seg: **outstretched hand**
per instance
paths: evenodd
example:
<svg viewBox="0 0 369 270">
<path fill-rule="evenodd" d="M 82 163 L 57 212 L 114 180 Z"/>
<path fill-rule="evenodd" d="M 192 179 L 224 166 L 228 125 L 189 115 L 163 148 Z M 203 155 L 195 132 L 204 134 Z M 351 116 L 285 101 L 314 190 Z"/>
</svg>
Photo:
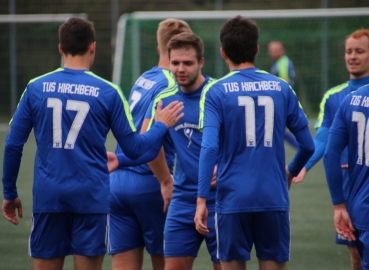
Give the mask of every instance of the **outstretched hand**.
<svg viewBox="0 0 369 270">
<path fill-rule="evenodd" d="M 184 107 L 183 103 L 178 101 L 174 101 L 172 102 L 167 106 L 163 109 L 162 108 L 163 105 L 161 100 L 160 100 L 157 106 L 157 110 L 155 116 L 155 121 L 164 123 L 168 128 L 170 128 L 175 125 L 178 121 L 180 119 L 184 116 L 184 113 L 181 113 Z"/>
<path fill-rule="evenodd" d="M 300 172 L 296 177 L 293 177 L 292 182 L 293 183 L 299 183 L 303 181 L 307 173 L 307 171 L 305 167 L 303 167 Z"/>
<path fill-rule="evenodd" d="M 2 211 L 3 211 L 3 215 L 5 218 L 6 219 L 15 225 L 18 225 L 17 212 L 20 219 L 21 217 L 22 219 L 23 213 L 21 201 L 19 198 L 17 198 L 13 200 L 3 200 Z"/>
</svg>

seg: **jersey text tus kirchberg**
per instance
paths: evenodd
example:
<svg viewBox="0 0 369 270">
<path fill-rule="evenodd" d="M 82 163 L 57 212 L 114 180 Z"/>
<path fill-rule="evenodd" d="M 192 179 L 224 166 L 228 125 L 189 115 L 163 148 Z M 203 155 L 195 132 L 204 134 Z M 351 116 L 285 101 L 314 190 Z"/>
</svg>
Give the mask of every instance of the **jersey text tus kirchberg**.
<svg viewBox="0 0 369 270">
<path fill-rule="evenodd" d="M 43 92 L 53 92 L 57 91 L 59 93 L 71 94 L 84 95 L 89 96 L 98 97 L 100 88 L 96 87 L 82 84 L 59 83 L 53 82 L 43 82 Z"/>
<path fill-rule="evenodd" d="M 369 98 L 368 96 L 364 96 L 364 97 L 360 95 L 352 95 L 350 103 L 350 105 L 357 106 L 369 107 Z"/>
<path fill-rule="evenodd" d="M 280 82 L 276 81 L 254 81 L 250 82 L 231 82 L 223 83 L 224 91 L 225 89 L 226 93 L 230 92 L 249 91 L 281 91 L 281 89 Z"/>
</svg>

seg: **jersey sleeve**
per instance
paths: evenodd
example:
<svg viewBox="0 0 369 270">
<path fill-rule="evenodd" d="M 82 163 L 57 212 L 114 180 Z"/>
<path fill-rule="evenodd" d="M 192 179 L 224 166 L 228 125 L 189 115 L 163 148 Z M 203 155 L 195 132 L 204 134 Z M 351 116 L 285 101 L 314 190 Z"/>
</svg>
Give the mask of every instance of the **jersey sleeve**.
<svg viewBox="0 0 369 270">
<path fill-rule="evenodd" d="M 16 185 L 16 181 L 18 176 L 24 144 L 25 144 L 28 138 L 33 126 L 32 116 L 29 98 L 29 92 L 26 88 L 22 96 L 17 109 L 10 123 L 11 128 L 6 139 L 4 152 L 3 165 L 3 173 L 2 177 L 4 200 L 10 200 L 14 199 L 18 197 Z"/>
<path fill-rule="evenodd" d="M 198 197 L 208 197 L 210 192 L 210 185 L 213 173 L 214 167 L 217 161 L 217 156 L 219 145 L 219 132 L 221 124 L 221 115 L 219 110 L 221 107 L 217 101 L 217 97 L 213 97 L 217 91 L 208 91 L 209 88 L 205 89 L 200 101 L 200 112 L 199 127 L 203 132 L 199 163 Z"/>
<path fill-rule="evenodd" d="M 288 94 L 287 99 L 288 97 L 287 108 L 287 120 L 286 124 L 288 129 L 293 133 L 295 133 L 307 125 L 308 125 L 308 121 L 309 122 L 295 93 L 291 87 L 289 87 Z"/>
<path fill-rule="evenodd" d="M 125 136 L 136 131 L 136 128 L 134 124 L 132 116 L 130 112 L 128 103 L 121 89 L 118 86 L 116 89 L 116 94 L 111 98 L 111 102 L 109 108 L 109 113 L 111 124 L 111 129 L 115 137 L 120 137 Z"/>
</svg>

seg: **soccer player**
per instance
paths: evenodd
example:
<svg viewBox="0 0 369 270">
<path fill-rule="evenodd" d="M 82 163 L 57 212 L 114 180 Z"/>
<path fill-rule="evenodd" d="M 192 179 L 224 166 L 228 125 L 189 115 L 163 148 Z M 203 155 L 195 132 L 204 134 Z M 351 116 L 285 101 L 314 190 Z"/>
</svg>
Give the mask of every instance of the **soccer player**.
<svg viewBox="0 0 369 270">
<path fill-rule="evenodd" d="M 203 241 L 205 240 L 215 270 L 221 270 L 220 262 L 216 257 L 216 239 L 214 215 L 216 188 L 208 186 L 209 194 L 209 217 L 207 221 L 212 231 L 209 235 L 203 236 L 197 232 L 193 220 L 196 208 L 199 158 L 202 136 L 198 129 L 199 105 L 200 98 L 205 85 L 214 79 L 201 74 L 201 70 L 204 64 L 203 52 L 204 48 L 203 41 L 197 36 L 191 33 L 182 33 L 173 37 L 168 44 L 168 48 L 170 63 L 170 68 L 179 86 L 160 93 L 153 103 L 153 109 L 158 101 L 163 100 L 163 107 L 175 100 L 183 102 L 185 107 L 184 118 L 166 134 L 172 142 L 176 156 L 176 169 L 174 177 L 174 186 L 173 197 L 169 207 L 164 232 L 164 242 L 165 270 L 191 270 L 193 263 Z M 165 167 L 165 163 L 160 164 L 157 160 L 153 160 L 158 168 Z M 146 119 L 152 119 L 152 110 L 147 112 Z"/>
<path fill-rule="evenodd" d="M 43 75 L 31 80 L 24 91 L 16 111 L 10 123 L 11 128 L 7 137 L 4 153 L 3 174 L 2 178 L 4 199 L 2 207 L 4 217 L 14 224 L 18 224 L 17 214 L 22 218 L 22 205 L 17 193 L 16 182 L 21 160 L 23 147 L 33 127 L 37 145 L 34 170 L 32 228 L 29 244 L 29 250 L 35 270 L 48 269 L 59 270 L 63 268 L 65 256 L 74 254 L 74 266 L 76 270 L 86 269 L 99 270 L 106 252 L 107 217 L 109 210 L 109 177 L 105 144 L 107 133 L 111 130 L 128 158 L 136 158 L 148 151 L 153 144 L 160 144 L 167 130 L 171 126 L 183 115 L 177 115 L 184 105 L 173 103 L 171 109 L 158 111 L 157 120 L 164 122 L 156 124 L 152 132 L 137 136 L 127 102 L 120 88 L 89 71 L 94 61 L 96 47 L 94 26 L 91 22 L 78 18 L 71 18 L 59 27 L 59 51 L 64 61 L 64 67 Z"/>
<path fill-rule="evenodd" d="M 173 185 L 172 174 L 173 164 L 173 153 L 167 151 L 172 148 L 168 146 L 165 156 L 163 150 L 159 155 L 158 159 L 167 160 L 168 166 L 156 170 L 146 165 L 125 168 L 121 167 L 110 175 L 111 190 L 110 203 L 110 243 L 109 252 L 112 256 L 113 269 L 118 270 L 126 269 L 133 270 L 142 268 L 144 246 L 151 257 L 152 265 L 154 270 L 164 270 L 163 241 L 163 234 L 166 212 L 172 195 Z M 169 62 L 167 44 L 171 37 L 182 32 L 192 32 L 188 24 L 182 20 L 168 19 L 159 23 L 157 34 L 159 61 L 158 65 L 143 73 L 137 80 L 132 88 L 129 100 L 130 107 L 135 125 L 139 129 L 146 131 L 147 123 L 143 122 L 145 114 L 155 96 L 165 89 L 174 87 L 176 83 L 169 69 Z M 120 155 L 121 151 L 119 144 L 116 149 L 116 154 Z M 167 140 L 164 145 L 171 144 Z"/>
<path fill-rule="evenodd" d="M 323 97 L 320 106 L 320 111 L 318 119 L 315 126 L 316 130 L 316 136 L 314 140 L 316 150 L 313 155 L 301 171 L 298 176 L 293 179 L 293 183 L 298 183 L 304 180 L 307 173 L 323 156 L 326 148 L 329 130 L 332 124 L 335 115 L 338 110 L 339 106 L 346 95 L 369 83 L 369 31 L 365 29 L 361 29 L 355 31 L 345 38 L 345 58 L 346 68 L 349 73 L 350 80 L 327 91 Z M 347 245 L 349 250 L 352 269 L 356 270 L 361 269 L 361 261 L 354 242 L 349 242 L 340 235 L 336 234 L 336 244 Z M 347 198 L 350 188 L 350 183 L 347 170 L 342 170 L 344 182 L 343 187 L 345 198 Z M 348 156 L 346 148 L 341 158 L 341 163 L 344 167 L 348 162 Z"/>
<path fill-rule="evenodd" d="M 253 21 L 237 16 L 227 21 L 220 30 L 221 54 L 230 70 L 229 74 L 207 86 L 203 91 L 200 103 L 200 115 L 199 128 L 203 130 L 203 137 L 200 156 L 197 208 L 195 217 L 196 229 L 204 235 L 212 231 L 207 227 L 206 219 L 208 215 L 206 206 L 209 195 L 208 187 L 212 178 L 214 164 L 218 165 L 217 176 L 216 217 L 218 249 L 218 257 L 221 261 L 222 269 L 246 269 L 246 261 L 250 259 L 251 248 L 254 244 L 261 269 L 285 269 L 290 256 L 289 202 L 288 190 L 293 175 L 297 175 L 314 151 L 314 145 L 308 126 L 308 121 L 292 89 L 286 81 L 254 67 L 254 59 L 258 52 L 258 44 L 259 29 Z M 283 138 L 286 127 L 294 134 L 299 144 L 298 152 L 286 168 Z"/>
<path fill-rule="evenodd" d="M 289 83 L 293 88 L 294 86 L 295 76 L 295 72 L 294 67 L 292 62 L 285 53 L 284 47 L 282 43 L 282 42 L 275 40 L 268 43 L 268 52 L 271 58 L 274 62 L 271 68 L 270 73 L 283 79 Z"/>
<path fill-rule="evenodd" d="M 279 77 L 283 79 L 289 83 L 293 88 L 294 86 L 295 76 L 295 72 L 294 67 L 292 62 L 285 53 L 284 47 L 281 41 L 274 40 L 274 41 L 269 42 L 268 47 L 268 51 L 269 55 L 274 62 L 271 68 L 270 73 Z M 298 144 L 295 139 L 293 135 L 286 131 L 285 135 L 285 139 L 292 147 L 296 149 L 298 148 Z"/>
</svg>

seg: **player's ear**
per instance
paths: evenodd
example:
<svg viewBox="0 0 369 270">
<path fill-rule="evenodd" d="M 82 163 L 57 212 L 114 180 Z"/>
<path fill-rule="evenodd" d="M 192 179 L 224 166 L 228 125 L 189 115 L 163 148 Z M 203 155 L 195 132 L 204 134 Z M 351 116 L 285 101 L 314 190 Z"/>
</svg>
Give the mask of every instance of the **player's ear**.
<svg viewBox="0 0 369 270">
<path fill-rule="evenodd" d="M 94 54 L 96 50 L 96 42 L 92 42 L 89 46 L 89 52 L 92 54 Z"/>
<path fill-rule="evenodd" d="M 58 44 L 58 50 L 60 55 L 63 56 L 63 51 L 61 45 L 62 44 Z"/>
<path fill-rule="evenodd" d="M 257 56 L 259 52 L 260 49 L 259 45 L 257 45 L 256 52 L 255 56 Z"/>
<path fill-rule="evenodd" d="M 157 51 L 160 56 L 160 48 L 161 47 L 157 46 Z"/>
<path fill-rule="evenodd" d="M 224 60 L 227 60 L 228 58 L 226 54 L 225 53 L 224 49 L 221 47 L 220 50 L 221 55 Z"/>
<path fill-rule="evenodd" d="M 204 64 L 205 59 L 204 61 L 204 57 L 202 57 L 199 62 L 200 70 L 203 66 Z"/>
</svg>

